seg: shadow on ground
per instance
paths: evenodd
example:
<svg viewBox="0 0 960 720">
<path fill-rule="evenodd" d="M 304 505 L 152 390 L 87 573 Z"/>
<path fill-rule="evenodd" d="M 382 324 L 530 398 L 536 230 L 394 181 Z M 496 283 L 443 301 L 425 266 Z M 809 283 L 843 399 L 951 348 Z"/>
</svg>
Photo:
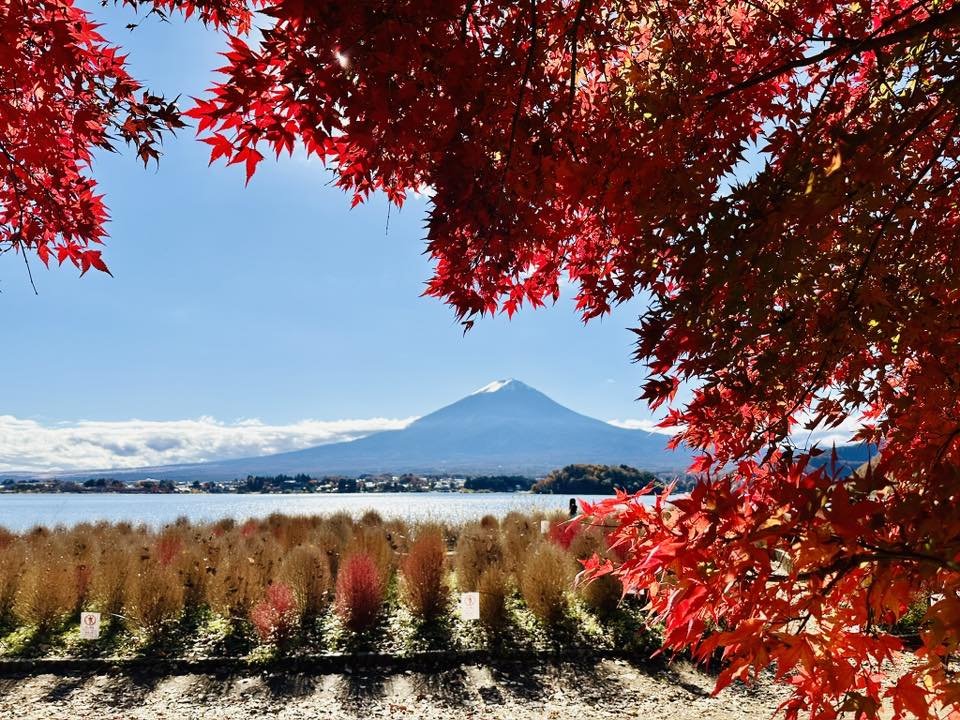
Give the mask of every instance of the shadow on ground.
<svg viewBox="0 0 960 720">
<path fill-rule="evenodd" d="M 575 693 L 580 702 L 590 705 L 604 703 L 624 688 L 609 664 L 590 662 L 524 662 L 512 661 L 423 671 L 369 670 L 331 674 L 305 672 L 251 671 L 244 673 L 211 673 L 188 675 L 161 675 L 142 671 L 76 675 L 0 678 L 0 696 L 10 693 L 12 698 L 21 691 L 32 696 L 38 710 L 45 708 L 52 714 L 74 699 L 82 698 L 106 714 L 121 714 L 172 698 L 180 705 L 221 708 L 253 701 L 265 713 L 304 701 L 338 709 L 346 716 L 365 718 L 370 708 L 387 704 L 393 709 L 425 703 L 436 708 L 449 708 L 452 716 L 457 709 L 496 714 L 496 707 L 514 703 L 533 704 L 562 703 L 567 693 Z M 681 675 L 661 666 L 632 665 L 634 671 L 683 688 L 694 695 L 705 695 L 703 688 L 686 682 Z M 29 690 L 22 683 L 32 684 L 36 690 Z"/>
</svg>

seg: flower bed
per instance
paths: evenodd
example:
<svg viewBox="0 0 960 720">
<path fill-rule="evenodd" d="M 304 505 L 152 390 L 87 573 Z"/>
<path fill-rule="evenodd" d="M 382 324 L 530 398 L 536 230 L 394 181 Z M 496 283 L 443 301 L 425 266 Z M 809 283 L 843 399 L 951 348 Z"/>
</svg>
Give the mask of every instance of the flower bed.
<svg viewBox="0 0 960 720">
<path fill-rule="evenodd" d="M 458 526 L 385 521 L 372 511 L 357 520 L 345 514 L 312 517 L 273 515 L 261 521 L 223 521 L 198 526 L 182 520 L 156 531 L 123 523 L 35 529 L 20 535 L 0 531 L 0 660 L 40 658 L 173 658 L 189 662 L 209 658 L 235 658 L 248 663 L 336 656 L 407 657 L 424 653 L 469 657 L 588 651 L 649 654 L 659 641 L 644 627 L 636 598 L 621 599 L 621 589 L 611 577 L 585 586 L 574 583 L 580 559 L 607 552 L 604 529 L 566 523 L 566 517 L 516 514 Z M 101 612 L 101 636 L 94 641 L 79 638 L 79 612 Z M 460 592 L 480 592 L 479 620 L 464 620 L 457 609 Z"/>
</svg>

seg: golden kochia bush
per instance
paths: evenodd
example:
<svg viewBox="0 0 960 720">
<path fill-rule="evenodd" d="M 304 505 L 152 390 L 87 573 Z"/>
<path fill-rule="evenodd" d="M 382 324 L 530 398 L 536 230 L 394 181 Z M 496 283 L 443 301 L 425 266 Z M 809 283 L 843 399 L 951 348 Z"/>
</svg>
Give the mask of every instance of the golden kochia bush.
<svg viewBox="0 0 960 720">
<path fill-rule="evenodd" d="M 278 574 L 278 580 L 290 588 L 296 600 L 297 611 L 300 616 L 310 618 L 319 615 L 327 606 L 332 583 L 328 554 L 323 549 L 312 545 L 301 545 L 290 550 L 283 559 Z"/>
<path fill-rule="evenodd" d="M 476 591 L 479 579 L 485 569 L 503 562 L 504 552 L 499 533 L 496 529 L 476 524 L 472 524 L 465 527 L 460 534 L 455 551 L 455 563 L 457 586 L 460 591 Z"/>
<path fill-rule="evenodd" d="M 186 606 L 191 607 L 203 604 L 206 598 L 209 579 L 207 549 L 206 545 L 197 538 L 192 538 L 178 557 L 174 566 L 184 586 L 184 601 Z"/>
<path fill-rule="evenodd" d="M 264 524 L 272 538 L 281 544 L 285 550 L 307 543 L 311 535 L 322 520 L 316 516 L 308 516 L 300 515 L 288 516 L 273 512 L 266 520 Z"/>
<path fill-rule="evenodd" d="M 485 568 L 478 580 L 477 589 L 480 594 L 480 621 L 488 630 L 499 631 L 504 630 L 509 621 L 509 616 L 506 603 L 509 592 L 509 575 L 504 567 L 500 563 Z"/>
<path fill-rule="evenodd" d="M 540 541 L 532 549 L 523 565 L 519 580 L 519 585 L 522 597 L 528 608 L 541 620 L 548 623 L 555 623 L 561 619 L 567 608 L 566 592 L 570 589 L 575 570 L 574 560 L 563 549 L 548 541 Z"/>
<path fill-rule="evenodd" d="M 417 534 L 415 541 L 411 544 L 409 552 L 403 559 L 401 566 L 403 596 L 406 603 L 414 614 L 427 619 L 439 614 L 446 608 L 449 598 L 449 589 L 446 583 L 446 565 L 445 561 L 446 549 L 441 530 L 437 528 L 423 528 Z"/>
<path fill-rule="evenodd" d="M 96 557 L 99 549 L 99 542 L 97 536 L 98 531 L 90 523 L 80 523 L 71 530 L 58 532 L 54 537 L 55 541 L 61 544 L 63 554 L 68 566 L 68 575 L 64 578 L 64 582 L 72 583 L 74 587 L 74 606 L 71 611 L 79 611 L 84 604 L 88 602 L 93 582 Z"/>
<path fill-rule="evenodd" d="M 130 551 L 130 547 L 120 543 L 118 537 L 106 536 L 102 539 L 107 540 L 100 549 L 92 584 L 90 609 L 111 615 L 121 615 L 124 607 L 125 596 L 132 577 L 138 572 L 136 559 Z"/>
<path fill-rule="evenodd" d="M 606 545 L 604 535 L 601 528 L 589 525 L 572 526 L 569 535 L 568 549 L 577 560 L 587 560 L 595 554 L 606 555 Z"/>
<path fill-rule="evenodd" d="M 510 512 L 504 518 L 500 525 L 502 530 L 503 539 L 504 557 L 507 571 L 515 575 L 518 574 L 526 558 L 527 552 L 531 545 L 540 538 L 540 530 L 538 518 L 516 512 Z"/>
<path fill-rule="evenodd" d="M 142 631 L 149 635 L 154 635 L 162 631 L 164 626 L 178 619 L 184 611 L 184 587 L 180 578 L 174 567 L 162 564 L 155 560 L 147 560 L 139 565 L 136 572 L 129 575 L 125 591 L 124 614 L 132 632 Z"/>
<path fill-rule="evenodd" d="M 0 538 L 0 623 L 4 622 L 12 613 L 18 585 L 26 563 L 25 543 L 9 533 L 1 533 Z"/>
<path fill-rule="evenodd" d="M 22 624 L 34 626 L 43 631 L 51 628 L 63 621 L 74 611 L 77 600 L 76 585 L 73 581 L 74 566 L 61 544 L 54 538 L 42 536 L 31 538 L 27 548 L 25 569 L 19 579 L 14 605 L 14 615 Z"/>
<path fill-rule="evenodd" d="M 217 612 L 231 619 L 246 618 L 254 605 L 260 601 L 275 572 L 280 568 L 281 549 L 275 543 L 267 541 L 262 536 L 246 533 L 242 527 L 238 533 L 224 536 L 222 546 L 219 551 L 219 560 L 217 566 L 211 566 L 212 573 L 207 582 L 206 594 L 209 605 Z"/>
<path fill-rule="evenodd" d="M 597 615 L 602 618 L 606 618 L 613 614 L 623 597 L 623 587 L 619 579 L 614 574 L 607 574 L 590 580 L 583 580 L 577 583 L 577 593 L 587 606 Z"/>
<path fill-rule="evenodd" d="M 389 545 L 398 558 L 408 552 L 412 543 L 413 537 L 410 529 L 408 525 L 405 521 L 397 519 L 391 519 L 383 524 L 385 538 Z"/>
</svg>

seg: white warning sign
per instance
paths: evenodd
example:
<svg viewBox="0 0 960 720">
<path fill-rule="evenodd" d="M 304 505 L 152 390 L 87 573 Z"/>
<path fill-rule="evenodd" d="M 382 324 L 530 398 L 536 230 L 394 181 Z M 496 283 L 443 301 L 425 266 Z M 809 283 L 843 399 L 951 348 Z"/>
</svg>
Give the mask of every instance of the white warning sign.
<svg viewBox="0 0 960 720">
<path fill-rule="evenodd" d="M 100 626 L 101 618 L 100 613 L 90 612 L 82 612 L 80 618 L 80 638 L 89 640 L 98 639 L 100 635 Z"/>
<path fill-rule="evenodd" d="M 466 592 L 460 594 L 460 615 L 463 620 L 479 620 L 480 616 L 480 594 L 477 592 Z"/>
</svg>

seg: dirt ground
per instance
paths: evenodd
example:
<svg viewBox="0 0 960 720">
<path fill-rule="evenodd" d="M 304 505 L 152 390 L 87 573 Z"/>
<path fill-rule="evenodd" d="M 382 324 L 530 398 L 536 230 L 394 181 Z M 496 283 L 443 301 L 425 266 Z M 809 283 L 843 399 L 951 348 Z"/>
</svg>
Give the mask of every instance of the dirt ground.
<svg viewBox="0 0 960 720">
<path fill-rule="evenodd" d="M 465 666 L 430 674 L 413 672 L 311 675 L 302 673 L 233 675 L 200 674 L 158 677 L 136 674 L 60 676 L 46 675 L 18 678 L 0 678 L 0 719 L 164 719 L 306 718 L 331 719 L 416 718 L 452 720 L 491 718 L 500 720 L 641 718 L 652 720 L 768 720 L 786 693 L 782 687 L 766 684 L 751 688 L 733 687 L 711 699 L 712 678 L 680 662 L 669 667 L 641 667 L 610 659 L 593 665 L 570 663 L 531 666 L 514 663 L 496 667 Z"/>
</svg>

